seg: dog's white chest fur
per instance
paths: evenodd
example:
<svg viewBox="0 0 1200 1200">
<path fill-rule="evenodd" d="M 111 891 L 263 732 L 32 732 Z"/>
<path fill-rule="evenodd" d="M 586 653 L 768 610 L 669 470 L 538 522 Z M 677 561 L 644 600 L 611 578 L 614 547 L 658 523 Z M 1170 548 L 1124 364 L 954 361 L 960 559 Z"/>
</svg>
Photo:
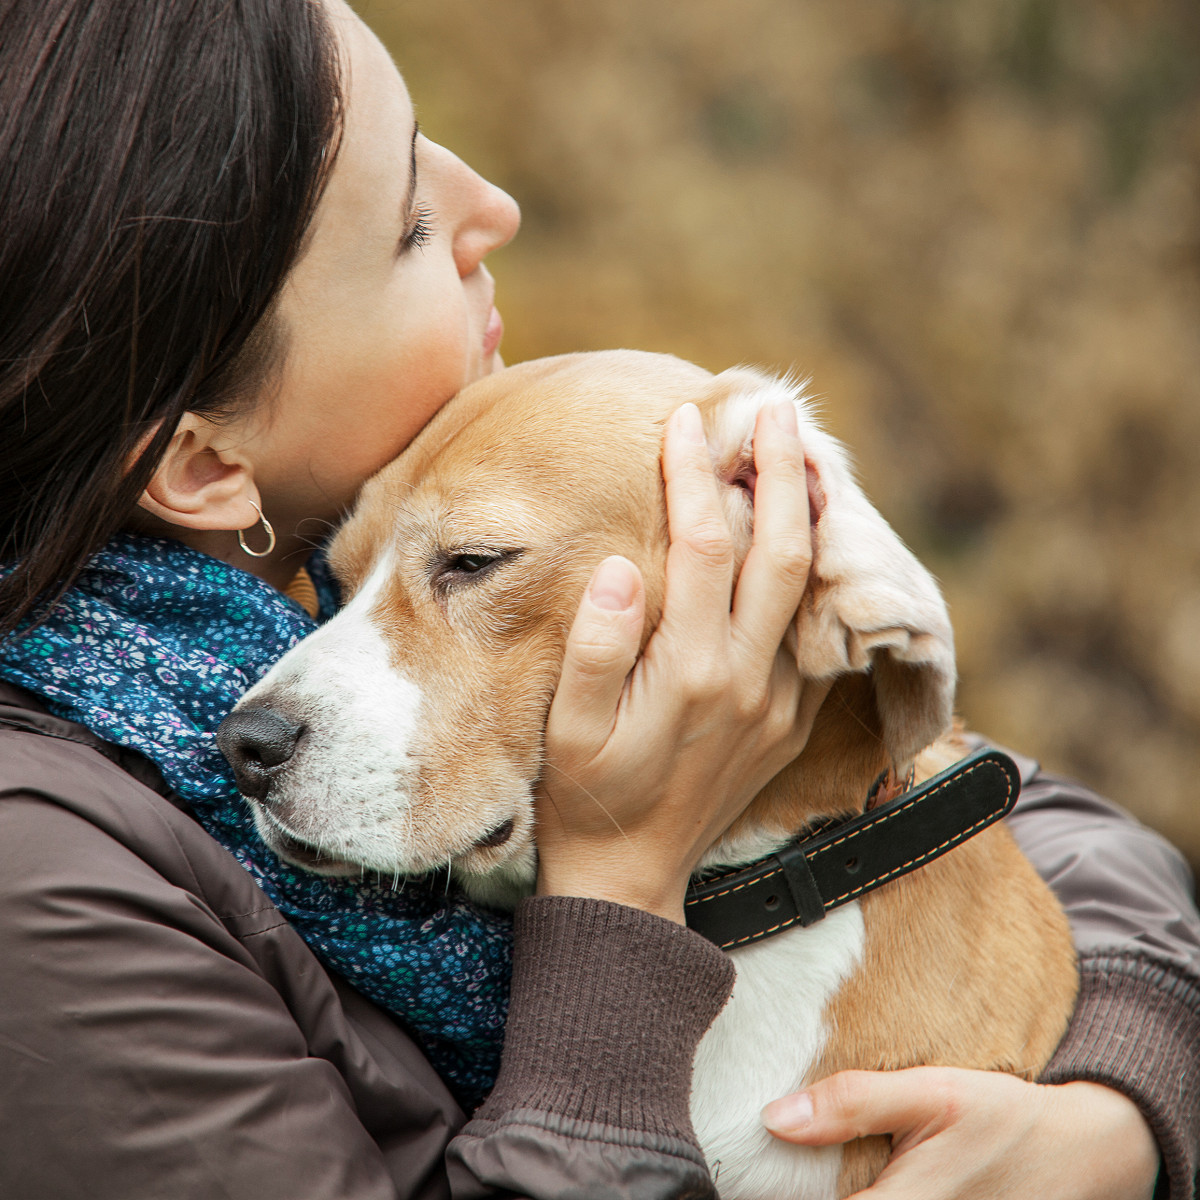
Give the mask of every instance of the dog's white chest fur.
<svg viewBox="0 0 1200 1200">
<path fill-rule="evenodd" d="M 797 929 L 732 952 L 738 975 L 732 997 L 701 1043 L 696 1056 L 691 1108 L 695 1129 L 724 1200 L 826 1200 L 835 1197 L 842 1156 L 840 1146 L 812 1150 L 775 1139 L 762 1127 L 758 1114 L 767 1102 L 799 1090 L 821 1055 L 827 1040 L 824 1016 L 828 1002 L 863 959 L 864 923 L 859 903 L 853 901 L 806 930 Z"/>
</svg>

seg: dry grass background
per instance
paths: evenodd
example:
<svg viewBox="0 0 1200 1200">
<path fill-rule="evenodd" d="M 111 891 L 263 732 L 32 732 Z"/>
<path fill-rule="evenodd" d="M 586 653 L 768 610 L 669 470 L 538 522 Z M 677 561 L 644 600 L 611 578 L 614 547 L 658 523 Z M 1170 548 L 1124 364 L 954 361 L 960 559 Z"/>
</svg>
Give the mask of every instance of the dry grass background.
<svg viewBox="0 0 1200 1200">
<path fill-rule="evenodd" d="M 959 634 L 960 708 L 971 725 L 1095 785 L 1200 857 L 1200 12 L 1193 0 L 793 0 L 358 0 L 358 9 L 387 42 L 413 90 L 423 127 L 517 197 L 526 217 L 520 238 L 494 258 L 509 361 L 570 350 L 625 346 L 674 352 L 716 370 L 744 360 L 812 375 L 829 425 L 852 446 L 870 495 L 943 582 Z"/>
</svg>

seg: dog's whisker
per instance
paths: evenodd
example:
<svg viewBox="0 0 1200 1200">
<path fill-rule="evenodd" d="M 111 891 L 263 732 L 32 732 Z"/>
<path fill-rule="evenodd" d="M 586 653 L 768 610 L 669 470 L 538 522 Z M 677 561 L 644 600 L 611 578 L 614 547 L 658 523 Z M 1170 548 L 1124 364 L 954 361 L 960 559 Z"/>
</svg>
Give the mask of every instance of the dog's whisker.
<svg viewBox="0 0 1200 1200">
<path fill-rule="evenodd" d="M 601 801 L 591 792 L 568 773 L 547 760 L 544 765 L 556 771 L 584 793 L 608 818 L 627 843 L 633 844 L 617 820 Z M 551 794 L 547 790 L 547 795 Z"/>
<path fill-rule="evenodd" d="M 543 787 L 541 791 L 554 809 L 556 814 L 561 817 L 561 811 L 548 787 Z M 560 769 L 560 773 L 564 774 Z"/>
<path fill-rule="evenodd" d="M 880 733 L 866 724 L 858 714 L 853 711 L 845 696 L 839 692 L 835 694 L 843 712 L 876 742 L 883 744 L 884 740 Z"/>
</svg>

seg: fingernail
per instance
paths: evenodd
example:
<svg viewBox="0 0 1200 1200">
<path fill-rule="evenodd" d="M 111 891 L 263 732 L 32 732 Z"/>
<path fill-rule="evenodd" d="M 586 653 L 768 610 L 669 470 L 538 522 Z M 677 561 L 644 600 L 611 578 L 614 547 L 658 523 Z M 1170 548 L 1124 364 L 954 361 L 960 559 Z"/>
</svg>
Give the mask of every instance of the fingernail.
<svg viewBox="0 0 1200 1200">
<path fill-rule="evenodd" d="M 795 406 L 792 402 L 785 402 L 773 406 L 771 414 L 776 425 L 785 432 L 793 436 L 798 436 L 798 424 Z"/>
<path fill-rule="evenodd" d="M 765 1106 L 761 1114 L 761 1120 L 768 1130 L 786 1133 L 799 1131 L 811 1122 L 813 1115 L 813 1105 L 810 1093 L 800 1092 L 772 1102 Z"/>
<path fill-rule="evenodd" d="M 613 557 L 604 561 L 595 572 L 589 591 L 589 597 L 594 605 L 602 610 L 618 612 L 626 610 L 632 606 L 637 584 L 637 576 L 632 564 L 624 558 Z"/>
<path fill-rule="evenodd" d="M 703 424 L 699 411 L 695 404 L 689 403 L 683 405 L 676 411 L 675 418 L 679 430 L 691 441 L 702 444 L 705 440 Z"/>
</svg>

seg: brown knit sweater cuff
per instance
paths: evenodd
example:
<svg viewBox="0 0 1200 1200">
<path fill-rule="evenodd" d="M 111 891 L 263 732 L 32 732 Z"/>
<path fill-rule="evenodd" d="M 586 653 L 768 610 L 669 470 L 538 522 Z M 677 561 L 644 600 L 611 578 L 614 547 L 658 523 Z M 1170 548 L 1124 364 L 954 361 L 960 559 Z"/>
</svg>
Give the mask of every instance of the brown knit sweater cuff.
<svg viewBox="0 0 1200 1200">
<path fill-rule="evenodd" d="M 1169 1200 L 1194 1200 L 1194 1182 L 1200 1159 L 1200 989 L 1195 980 L 1158 960 L 1132 952 L 1115 952 L 1110 955 L 1091 954 L 1081 961 L 1081 991 L 1069 1029 L 1040 1080 L 1046 1084 L 1083 1080 L 1101 1083 L 1120 1091 L 1136 1103 L 1155 1133 L 1170 1181 Z"/>
<path fill-rule="evenodd" d="M 567 897 L 536 897 L 522 902 L 516 912 L 512 992 L 502 1065 L 497 1084 L 476 1117 L 493 1120 L 520 1109 L 547 1112 L 570 1118 L 696 1142 L 688 1112 L 693 1060 L 698 1043 L 731 994 L 735 971 L 729 959 L 707 940 L 677 924 L 641 911 L 602 901 Z"/>
</svg>

